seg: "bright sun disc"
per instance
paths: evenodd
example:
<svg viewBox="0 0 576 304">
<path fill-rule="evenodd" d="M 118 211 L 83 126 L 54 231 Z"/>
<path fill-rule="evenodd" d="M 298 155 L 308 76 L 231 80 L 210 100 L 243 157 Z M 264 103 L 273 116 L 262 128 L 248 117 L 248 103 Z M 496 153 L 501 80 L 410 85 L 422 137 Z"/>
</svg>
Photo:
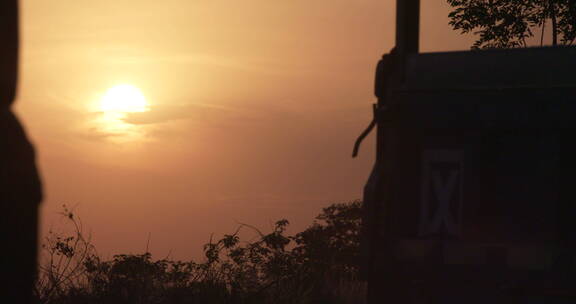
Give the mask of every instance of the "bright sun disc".
<svg viewBox="0 0 576 304">
<path fill-rule="evenodd" d="M 104 112 L 144 112 L 148 110 L 148 104 L 140 89 L 131 85 L 117 85 L 107 90 L 100 103 L 100 109 Z"/>
</svg>

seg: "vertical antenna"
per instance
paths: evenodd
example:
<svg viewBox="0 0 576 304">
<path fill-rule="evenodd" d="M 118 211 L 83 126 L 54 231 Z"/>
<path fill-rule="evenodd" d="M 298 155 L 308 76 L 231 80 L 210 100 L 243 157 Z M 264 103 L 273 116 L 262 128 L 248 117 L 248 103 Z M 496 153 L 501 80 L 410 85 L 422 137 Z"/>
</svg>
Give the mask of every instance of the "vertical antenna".
<svg viewBox="0 0 576 304">
<path fill-rule="evenodd" d="M 396 3 L 397 7 L 396 28 L 396 47 L 399 54 L 404 55 L 412 53 L 419 53 L 419 30 L 420 8 L 420 0 L 397 0 Z"/>
</svg>

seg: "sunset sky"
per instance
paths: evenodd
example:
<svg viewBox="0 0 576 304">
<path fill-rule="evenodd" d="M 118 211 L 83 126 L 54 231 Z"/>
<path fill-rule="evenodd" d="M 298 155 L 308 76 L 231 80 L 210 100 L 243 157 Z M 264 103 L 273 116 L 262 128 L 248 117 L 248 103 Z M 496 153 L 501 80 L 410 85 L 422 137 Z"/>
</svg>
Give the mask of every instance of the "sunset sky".
<svg viewBox="0 0 576 304">
<path fill-rule="evenodd" d="M 303 230 L 322 209 L 331 203 L 359 199 L 373 162 L 373 136 L 364 143 L 358 159 L 350 159 L 354 139 L 370 121 L 374 67 L 379 57 L 393 46 L 395 0 L 175 0 L 155 1 L 133 0 L 21 0 L 22 43 L 19 97 L 16 109 L 38 150 L 46 194 L 42 207 L 42 231 L 63 226 L 58 214 L 63 203 L 73 207 L 91 233 L 99 252 L 105 255 L 143 252 L 150 234 L 150 250 L 156 257 L 197 258 L 212 232 L 216 236 L 232 232 L 240 221 L 268 230 L 274 221 L 286 217 L 291 223 L 291 233 Z M 422 1 L 421 46 L 423 51 L 468 49 L 472 37 L 462 37 L 448 26 L 448 7 L 443 0 Z M 140 90 L 147 104 L 134 111 L 109 111 L 102 103 L 109 89 L 118 85 L 129 85 Z"/>
</svg>

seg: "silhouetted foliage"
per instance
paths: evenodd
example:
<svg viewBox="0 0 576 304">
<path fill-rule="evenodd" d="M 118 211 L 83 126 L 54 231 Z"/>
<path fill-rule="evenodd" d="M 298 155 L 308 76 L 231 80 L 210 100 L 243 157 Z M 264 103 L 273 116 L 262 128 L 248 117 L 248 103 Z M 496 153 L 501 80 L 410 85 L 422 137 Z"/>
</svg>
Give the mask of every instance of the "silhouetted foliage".
<svg viewBox="0 0 576 304">
<path fill-rule="evenodd" d="M 334 204 L 324 209 L 322 213 L 315 219 L 321 222 L 316 222 L 310 227 L 304 231 L 297 234 L 294 239 L 298 245 L 295 250 L 303 257 L 310 260 L 317 265 L 325 265 L 322 267 L 340 267 L 343 272 L 352 275 L 356 275 L 357 267 L 359 263 L 359 248 L 361 217 L 361 201 L 353 201 L 355 202 Z"/>
<path fill-rule="evenodd" d="M 535 32 L 539 32 L 541 46 L 543 42 L 545 33 L 549 30 L 552 36 L 552 45 L 560 44 L 567 45 L 572 45 L 576 37 L 576 0 L 446 0 L 454 9 L 449 15 L 451 25 L 455 30 L 459 30 L 463 33 L 473 33 L 480 36 L 471 48 L 501 48 L 528 47 L 527 39 L 536 36 Z"/>
<path fill-rule="evenodd" d="M 40 270 L 36 291 L 36 297 L 40 303 L 228 303 L 363 303 L 364 283 L 357 280 L 360 218 L 360 201 L 336 204 L 323 209 L 312 226 L 293 236 L 286 235 L 287 220 L 277 221 L 270 233 L 263 233 L 251 225 L 241 224 L 235 232 L 203 245 L 205 260 L 199 264 L 193 261 L 153 260 L 150 253 L 116 255 L 110 260 L 104 261 L 97 254 L 89 239 L 85 237 L 78 219 L 67 208 L 63 214 L 73 228 L 71 235 L 67 236 L 50 233 L 43 247 L 47 257 Z M 255 241 L 242 242 L 239 233 L 244 229 L 250 229 L 258 235 Z"/>
</svg>

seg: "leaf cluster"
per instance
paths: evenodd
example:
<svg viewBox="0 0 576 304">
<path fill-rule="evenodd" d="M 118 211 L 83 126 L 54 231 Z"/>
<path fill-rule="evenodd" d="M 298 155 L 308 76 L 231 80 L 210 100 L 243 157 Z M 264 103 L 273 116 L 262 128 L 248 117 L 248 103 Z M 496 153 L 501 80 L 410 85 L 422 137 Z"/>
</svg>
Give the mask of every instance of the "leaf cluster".
<svg viewBox="0 0 576 304">
<path fill-rule="evenodd" d="M 472 33 L 479 37 L 472 46 L 473 49 L 486 48 L 506 48 L 527 47 L 529 44 L 528 40 L 536 36 L 536 31 L 540 30 L 540 40 L 542 46 L 547 23 L 549 24 L 552 35 L 553 44 L 559 43 L 565 45 L 570 45 L 574 42 L 576 35 L 576 0 L 446 0 L 453 9 L 449 14 L 449 23 L 453 29 L 465 34 Z"/>
</svg>

